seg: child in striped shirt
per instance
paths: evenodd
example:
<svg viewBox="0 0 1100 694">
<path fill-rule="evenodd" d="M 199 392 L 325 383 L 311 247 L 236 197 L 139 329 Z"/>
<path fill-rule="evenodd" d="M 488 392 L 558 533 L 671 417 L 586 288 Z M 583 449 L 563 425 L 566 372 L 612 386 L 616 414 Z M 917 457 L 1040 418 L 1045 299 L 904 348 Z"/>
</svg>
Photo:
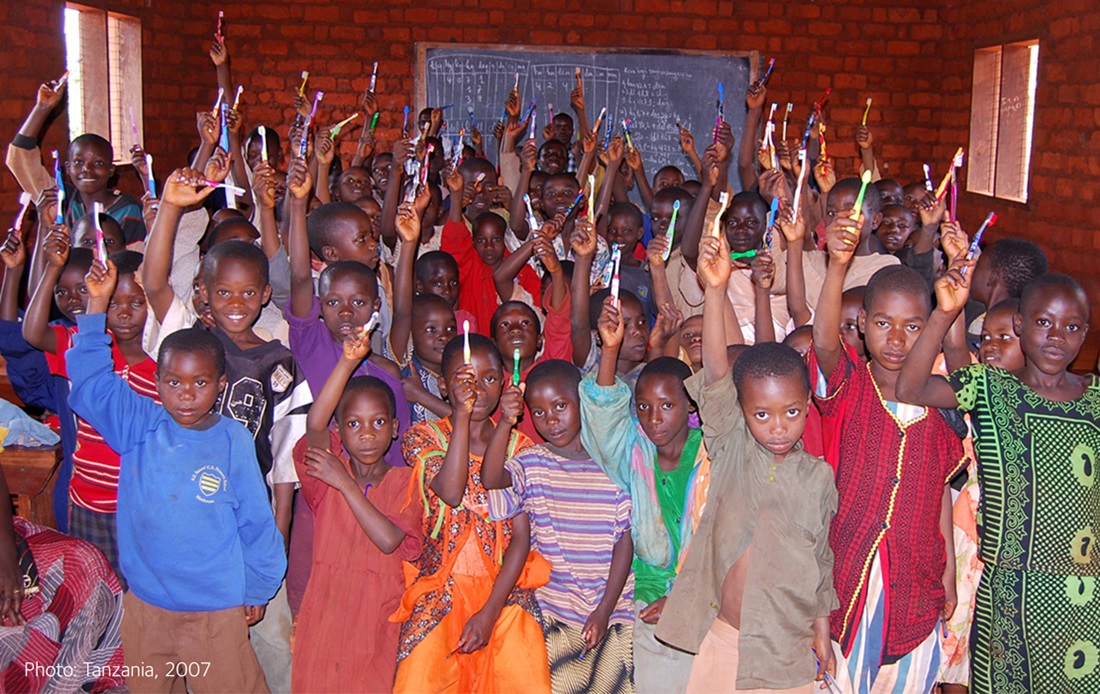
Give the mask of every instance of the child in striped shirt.
<svg viewBox="0 0 1100 694">
<path fill-rule="evenodd" d="M 536 590 L 551 669 L 552 690 L 556 694 L 576 692 L 633 692 L 632 628 L 633 624 L 631 563 L 633 552 L 629 522 L 630 496 L 609 479 L 581 444 L 580 372 L 564 360 L 549 360 L 536 365 L 527 376 L 524 395 L 534 426 L 547 443 L 527 448 L 508 461 L 486 455 L 481 480 L 490 491 L 489 508 L 492 519 L 506 519 L 526 511 L 531 521 L 532 547 L 551 563 L 550 582 Z M 523 412 L 519 386 L 509 385 L 501 398 L 502 423 Z"/>
</svg>

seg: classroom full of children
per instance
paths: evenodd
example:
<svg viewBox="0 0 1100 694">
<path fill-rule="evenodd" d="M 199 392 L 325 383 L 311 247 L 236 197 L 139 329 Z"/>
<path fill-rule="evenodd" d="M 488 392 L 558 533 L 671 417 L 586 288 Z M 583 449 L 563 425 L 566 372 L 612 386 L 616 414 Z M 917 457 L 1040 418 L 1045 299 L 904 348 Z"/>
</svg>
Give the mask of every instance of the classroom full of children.
<svg viewBox="0 0 1100 694">
<path fill-rule="evenodd" d="M 664 693 L 771 692 L 1002 694 L 1100 692 L 1100 485 L 1100 379 L 1071 372 L 1089 327 L 1089 298 L 1075 278 L 1050 272 L 1043 250 L 1009 231 L 990 243 L 958 220 L 954 193 L 961 151 L 941 183 L 884 178 L 874 154 L 884 135 L 860 124 L 854 177 L 825 150 L 826 97 L 780 136 L 766 88 L 783 70 L 754 69 L 746 94 L 743 135 L 719 116 L 712 130 L 677 133 L 691 169 L 645 159 L 645 141 L 589 117 L 586 82 L 578 69 L 569 111 L 544 119 L 514 87 L 490 133 L 446 123 L 442 104 L 412 112 L 396 142 L 376 140 L 375 76 L 351 119 L 321 108 L 307 77 L 283 99 L 291 122 L 251 123 L 229 70 L 231 43 L 220 27 L 209 49 L 218 101 L 197 114 L 197 146 L 162 179 L 151 170 L 156 143 L 135 141 L 128 154 L 145 193 L 140 201 L 115 189 L 117 152 L 101 134 L 81 133 L 60 153 L 38 148 L 52 114 L 66 107 L 66 75 L 42 84 L 7 152 L 7 168 L 25 193 L 22 212 L 0 244 L 0 348 L 14 392 L 57 428 L 63 452 L 52 499 L 57 529 L 36 526 L 0 506 L 0 687 L 3 691 Z M 352 139 L 355 156 L 343 161 L 338 142 Z"/>
</svg>

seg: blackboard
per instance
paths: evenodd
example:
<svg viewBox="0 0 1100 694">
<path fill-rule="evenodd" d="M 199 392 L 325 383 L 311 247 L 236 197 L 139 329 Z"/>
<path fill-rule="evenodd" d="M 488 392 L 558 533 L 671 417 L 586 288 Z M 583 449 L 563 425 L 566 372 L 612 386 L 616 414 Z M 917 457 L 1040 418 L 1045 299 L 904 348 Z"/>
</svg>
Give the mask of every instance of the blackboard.
<svg viewBox="0 0 1100 694">
<path fill-rule="evenodd" d="M 676 125 L 678 120 L 694 134 L 699 155 L 710 142 L 716 118 L 717 86 L 721 81 L 725 99 L 724 115 L 739 142 L 746 118 L 745 96 L 760 55 L 752 52 L 726 53 L 691 51 L 656 51 L 632 49 L 579 49 L 443 43 L 417 43 L 417 107 L 453 105 L 445 114 L 450 124 L 445 134 L 452 135 L 469 122 L 467 106 L 472 106 L 477 122 L 486 139 L 486 150 L 492 150 L 491 124 L 501 119 L 503 105 L 518 76 L 523 110 L 533 95 L 537 100 L 539 141 L 548 117 L 547 105 L 552 104 L 555 113 L 564 112 L 571 114 L 570 95 L 575 86 L 575 68 L 581 67 L 590 127 L 605 106 L 619 133 L 624 119 L 631 119 L 631 138 L 643 156 L 649 177 L 662 165 L 677 164 L 689 179 L 695 176 L 681 149 Z"/>
</svg>

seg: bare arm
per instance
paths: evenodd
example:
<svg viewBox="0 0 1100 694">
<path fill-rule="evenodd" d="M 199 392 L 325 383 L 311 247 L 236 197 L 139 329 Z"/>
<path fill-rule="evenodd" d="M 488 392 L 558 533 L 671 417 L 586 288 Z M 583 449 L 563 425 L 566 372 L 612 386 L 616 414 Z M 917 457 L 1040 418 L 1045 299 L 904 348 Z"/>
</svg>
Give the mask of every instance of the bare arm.
<svg viewBox="0 0 1100 694">
<path fill-rule="evenodd" d="M 514 426 L 523 412 L 523 393 L 520 388 L 509 381 L 504 387 L 500 399 L 500 418 L 486 447 L 481 473 L 481 480 L 486 489 L 503 489 L 511 487 L 512 483 L 511 475 L 505 468 L 508 447 Z"/>
<path fill-rule="evenodd" d="M 750 190 L 756 185 L 757 181 L 755 149 L 756 151 L 757 136 L 762 118 L 762 112 L 766 97 L 766 89 L 757 82 L 750 87 L 746 99 L 748 110 L 741 140 L 738 157 L 738 166 L 743 190 Z"/>
<path fill-rule="evenodd" d="M 305 162 L 296 157 L 291 163 L 287 176 L 287 186 L 288 194 L 285 204 L 289 219 L 288 252 L 290 265 L 291 285 L 290 308 L 293 316 L 304 319 L 309 313 L 313 305 L 314 295 L 306 217 L 311 187 L 311 182 Z"/>
<path fill-rule="evenodd" d="M 597 246 L 595 229 L 585 220 L 577 220 L 571 239 L 575 257 L 571 288 L 571 335 L 573 346 L 573 362 L 578 368 L 583 366 L 587 359 L 591 346 L 592 339 L 589 318 L 590 294 L 590 275 Z"/>
<path fill-rule="evenodd" d="M 22 334 L 27 343 L 45 352 L 57 354 L 56 334 L 49 328 L 49 316 L 53 298 L 53 293 L 68 257 L 69 245 L 69 230 L 64 225 L 54 226 L 42 245 L 42 251 L 47 257 L 47 265 L 36 288 L 33 293 L 24 316 Z"/>
<path fill-rule="evenodd" d="M 699 276 L 705 286 L 705 293 L 703 319 L 703 343 L 702 356 L 705 383 L 708 385 L 719 382 L 728 376 L 729 368 L 727 357 L 727 339 L 725 317 L 730 304 L 726 290 L 731 272 L 728 245 L 724 237 L 706 236 L 701 243 L 699 269 Z"/>
<path fill-rule="evenodd" d="M 394 355 L 403 354 L 408 343 L 412 324 L 412 307 L 415 280 L 414 270 L 421 231 L 419 206 L 422 202 L 426 206 L 431 194 L 425 189 L 414 205 L 403 204 L 398 211 L 396 222 L 397 230 L 402 242 L 402 248 L 394 270 L 394 312 L 390 333 L 390 347 Z"/>
<path fill-rule="evenodd" d="M 840 361 L 843 349 L 840 333 L 843 284 L 855 249 L 859 241 L 859 231 L 863 218 L 862 214 L 854 222 L 850 217 L 852 210 L 839 212 L 827 231 L 829 258 L 825 277 L 817 306 L 817 313 L 813 325 L 813 345 L 820 369 L 828 377 Z"/>
</svg>

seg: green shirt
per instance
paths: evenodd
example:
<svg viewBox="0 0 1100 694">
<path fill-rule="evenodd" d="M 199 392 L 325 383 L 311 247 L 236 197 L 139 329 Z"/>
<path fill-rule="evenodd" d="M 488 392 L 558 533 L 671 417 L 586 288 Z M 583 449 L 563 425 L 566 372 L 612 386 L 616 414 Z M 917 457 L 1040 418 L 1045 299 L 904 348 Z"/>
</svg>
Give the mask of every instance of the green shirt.
<svg viewBox="0 0 1100 694">
<path fill-rule="evenodd" d="M 668 593 L 675 578 L 681 547 L 683 517 L 688 485 L 694 468 L 695 461 L 702 439 L 702 429 L 690 428 L 677 467 L 669 472 L 662 471 L 656 459 L 654 463 L 656 488 L 662 519 L 671 541 L 670 566 L 654 566 L 637 557 L 632 561 L 635 577 L 635 599 L 650 604 Z"/>
</svg>

